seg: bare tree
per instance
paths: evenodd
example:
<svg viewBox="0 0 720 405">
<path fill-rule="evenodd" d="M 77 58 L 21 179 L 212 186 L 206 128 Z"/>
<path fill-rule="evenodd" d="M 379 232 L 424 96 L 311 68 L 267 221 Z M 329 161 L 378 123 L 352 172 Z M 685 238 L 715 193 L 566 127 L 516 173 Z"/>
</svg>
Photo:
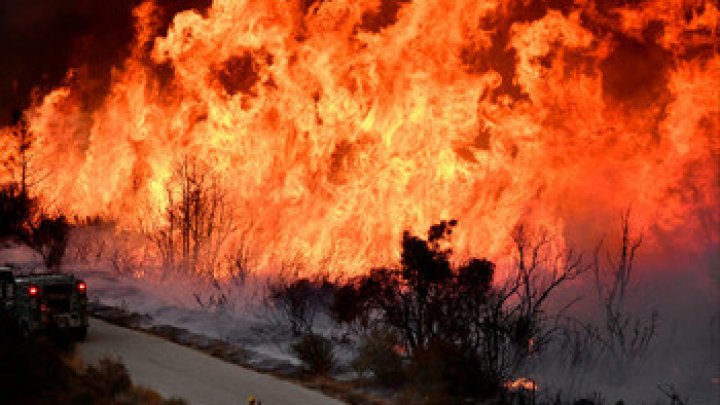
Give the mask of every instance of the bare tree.
<svg viewBox="0 0 720 405">
<path fill-rule="evenodd" d="M 22 111 L 16 109 L 12 115 L 12 126 L 7 138 L 9 142 L 7 147 L 9 153 L 0 155 L 0 164 L 7 172 L 7 177 L 0 178 L 4 183 L 0 183 L 0 236 L 7 236 L 29 240 L 32 222 L 38 215 L 38 202 L 29 196 L 28 179 L 29 152 L 31 144 L 31 135 Z"/>
<path fill-rule="evenodd" d="M 165 213 L 165 226 L 149 235 L 160 253 L 165 268 L 178 269 L 185 273 L 212 275 L 218 266 L 218 257 L 223 244 L 233 230 L 232 212 L 225 192 L 220 185 L 218 176 L 199 161 L 185 157 L 176 167 L 172 176 L 166 185 L 168 203 Z"/>
<path fill-rule="evenodd" d="M 227 272 L 230 282 L 236 287 L 243 287 L 247 281 L 248 277 L 252 275 L 256 265 L 255 256 L 252 250 L 251 237 L 251 233 L 253 226 L 251 222 L 250 224 L 237 232 L 237 238 L 235 238 L 234 248 L 230 253 L 226 255 Z"/>
<path fill-rule="evenodd" d="M 572 301 L 551 316 L 547 312 L 547 300 L 560 285 L 574 279 L 590 270 L 591 265 L 587 264 L 582 255 L 571 248 L 562 249 L 558 252 L 553 252 L 552 240 L 545 229 L 532 234 L 525 225 L 519 225 L 513 232 L 516 258 L 515 260 L 516 274 L 503 289 L 502 297 L 509 307 L 506 316 L 514 318 L 514 329 L 511 336 L 515 344 L 517 361 L 538 350 L 549 340 L 550 336 L 556 329 L 557 321 L 564 311 L 577 300 Z"/>
<path fill-rule="evenodd" d="M 596 251 L 594 267 L 595 283 L 598 298 L 604 310 L 604 323 L 601 327 L 592 329 L 597 339 L 621 368 L 638 359 L 646 353 L 656 332 L 658 323 L 658 315 L 656 311 L 652 311 L 649 317 L 642 317 L 632 313 L 627 307 L 627 301 L 637 252 L 641 245 L 643 238 L 642 233 L 635 234 L 632 229 L 630 209 L 623 211 L 621 218 L 621 239 L 619 249 L 615 252 L 602 248 L 602 240 Z M 605 252 L 605 261 L 601 260 L 600 255 Z"/>
<path fill-rule="evenodd" d="M 16 166 L 15 170 L 19 170 L 19 179 L 14 180 L 19 184 L 21 195 L 26 196 L 31 195 L 30 190 L 42 182 L 49 174 L 42 171 L 32 165 L 33 155 L 32 151 L 35 140 L 34 135 L 30 129 L 26 118 L 22 111 L 18 109 L 13 112 L 12 117 L 12 135 L 15 139 L 16 148 L 15 153 L 16 160 L 11 161 L 12 165 Z"/>
<path fill-rule="evenodd" d="M 484 313 L 473 315 L 469 322 L 478 324 L 473 327 L 482 332 L 482 336 L 480 350 L 489 370 L 504 379 L 517 372 L 530 356 L 541 352 L 554 334 L 560 329 L 558 325 L 564 312 L 578 300 L 575 299 L 552 311 L 548 307 L 549 300 L 560 286 L 575 279 L 590 270 L 591 266 L 584 259 L 583 255 L 570 248 L 558 248 L 546 230 L 532 231 L 524 224 L 519 224 L 512 233 L 515 259 L 511 275 L 500 285 L 489 291 L 489 298 L 487 304 L 475 307 L 484 308 Z"/>
</svg>

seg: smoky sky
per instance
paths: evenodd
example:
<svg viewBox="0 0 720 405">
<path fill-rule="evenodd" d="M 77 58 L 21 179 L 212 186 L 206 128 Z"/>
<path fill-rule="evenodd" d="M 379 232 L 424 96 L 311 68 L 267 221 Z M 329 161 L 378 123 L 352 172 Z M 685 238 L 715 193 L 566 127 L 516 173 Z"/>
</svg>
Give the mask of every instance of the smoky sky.
<svg viewBox="0 0 720 405">
<path fill-rule="evenodd" d="M 143 1 L 137 0 L 1 0 L 0 10 L 0 125 L 9 124 L 13 110 L 28 108 L 34 94 L 40 96 L 61 83 L 69 68 L 82 69 L 87 86 L 92 89 L 88 94 L 102 95 L 109 84 L 110 73 L 113 66 L 119 66 L 128 54 L 130 44 L 134 36 L 132 9 Z M 193 8 L 203 11 L 209 6 L 210 0 L 164 0 L 156 2 L 162 10 L 160 18 L 166 26 L 174 14 L 185 9 Z M 96 100 L 88 99 L 89 104 Z"/>
</svg>

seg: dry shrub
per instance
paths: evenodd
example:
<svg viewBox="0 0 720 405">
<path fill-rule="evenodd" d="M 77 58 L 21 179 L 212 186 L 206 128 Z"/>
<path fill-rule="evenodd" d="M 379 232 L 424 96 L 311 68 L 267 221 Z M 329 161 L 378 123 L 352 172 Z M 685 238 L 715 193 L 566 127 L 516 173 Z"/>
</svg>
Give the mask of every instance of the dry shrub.
<svg viewBox="0 0 720 405">
<path fill-rule="evenodd" d="M 502 392 L 502 381 L 490 374 L 483 371 L 481 358 L 477 355 L 470 354 L 462 350 L 455 344 L 438 340 L 433 340 L 425 347 L 415 352 L 411 358 L 406 370 L 408 386 L 418 392 L 433 398 L 443 398 L 459 400 L 461 398 L 493 398 Z"/>
<path fill-rule="evenodd" d="M 87 391 L 91 393 L 96 397 L 108 396 L 113 399 L 121 394 L 129 391 L 132 386 L 132 382 L 125 365 L 118 361 L 107 358 L 103 358 L 99 362 L 97 366 L 88 366 L 84 374 L 87 385 L 85 387 Z"/>
<path fill-rule="evenodd" d="M 337 286 L 326 277 L 322 276 L 313 279 L 299 278 L 291 281 L 282 277 L 268 283 L 268 304 L 278 311 L 282 323 L 289 326 L 292 333 L 296 336 L 304 334 L 311 334 L 316 320 L 320 313 L 328 312 Z"/>
<path fill-rule="evenodd" d="M 313 375 L 326 375 L 330 373 L 335 365 L 335 358 L 332 343 L 329 339 L 317 334 L 311 333 L 307 333 L 296 343 L 292 346 L 292 350 L 295 356 L 302 361 L 306 372 Z"/>
<path fill-rule="evenodd" d="M 162 405 L 182 405 L 187 403 L 183 400 L 174 398 L 166 400 L 158 393 L 150 389 L 133 385 L 127 369 L 121 361 L 103 357 L 96 366 L 89 366 L 79 376 L 75 397 L 72 403 L 97 403 L 122 405 L 127 404 Z"/>
<path fill-rule="evenodd" d="M 391 330 L 377 328 L 370 331 L 361 341 L 358 350 L 358 355 L 353 361 L 352 365 L 355 370 L 362 373 L 367 372 L 372 373 L 373 378 L 379 385 L 390 387 L 396 387 L 401 385 L 404 380 L 403 360 L 398 348 L 400 344 L 400 340 Z"/>
</svg>

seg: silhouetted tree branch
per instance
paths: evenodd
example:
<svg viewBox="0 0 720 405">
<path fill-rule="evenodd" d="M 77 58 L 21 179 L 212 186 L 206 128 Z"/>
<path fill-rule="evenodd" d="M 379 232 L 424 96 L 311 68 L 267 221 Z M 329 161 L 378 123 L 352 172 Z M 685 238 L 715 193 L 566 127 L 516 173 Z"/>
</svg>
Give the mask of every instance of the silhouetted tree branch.
<svg viewBox="0 0 720 405">
<path fill-rule="evenodd" d="M 596 338 L 610 354 L 620 369 L 625 369 L 629 362 L 633 362 L 643 356 L 648 349 L 657 330 L 658 318 L 658 313 L 654 310 L 648 318 L 639 317 L 628 310 L 626 301 L 631 283 L 637 251 L 642 243 L 642 234 L 634 234 L 632 230 L 631 211 L 628 209 L 621 214 L 621 237 L 619 249 L 614 253 L 610 250 L 605 251 L 606 261 L 604 265 L 600 258 L 603 242 L 599 243 L 596 251 L 594 267 L 595 282 L 598 298 L 604 309 L 604 326 L 597 328 L 591 328 Z"/>
<path fill-rule="evenodd" d="M 456 267 L 450 264 L 452 250 L 446 247 L 457 221 L 451 220 L 431 226 L 425 239 L 407 233 L 403 234 L 400 267 L 373 268 L 368 275 L 356 278 L 337 290 L 333 307 L 335 318 L 343 322 L 376 323 L 398 335 L 413 368 L 442 367 L 438 381 L 453 390 L 454 394 L 487 397 L 502 391 L 503 384 L 529 355 L 541 348 L 539 342 L 547 339 L 552 329 L 546 326 L 550 317 L 546 309 L 549 298 L 558 287 L 589 269 L 580 255 L 569 249 L 553 256 L 548 234 L 530 235 L 524 227 L 518 227 L 514 236 L 517 258 L 514 275 L 499 286 L 494 285 L 495 265 L 486 259 L 472 258 Z"/>
<path fill-rule="evenodd" d="M 165 268 L 181 270 L 185 273 L 192 273 L 212 276 L 217 268 L 221 248 L 226 239 L 235 228 L 233 224 L 232 212 L 225 193 L 221 187 L 216 175 L 208 168 L 199 162 L 186 157 L 176 167 L 172 176 L 166 185 L 166 192 L 168 203 L 165 213 L 165 225 L 148 236 L 159 250 Z"/>
</svg>

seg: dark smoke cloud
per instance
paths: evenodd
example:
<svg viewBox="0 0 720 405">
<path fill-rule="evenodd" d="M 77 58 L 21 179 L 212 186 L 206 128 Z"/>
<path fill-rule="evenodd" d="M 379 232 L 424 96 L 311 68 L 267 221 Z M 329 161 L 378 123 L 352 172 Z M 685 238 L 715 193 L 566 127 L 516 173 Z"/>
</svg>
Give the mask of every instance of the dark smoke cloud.
<svg viewBox="0 0 720 405">
<path fill-rule="evenodd" d="M 9 124 L 14 109 L 25 109 L 30 105 L 33 91 L 39 96 L 61 83 L 70 67 L 82 70 L 84 85 L 89 89 L 87 102 L 89 107 L 98 102 L 107 89 L 112 67 L 119 66 L 129 53 L 128 47 L 134 36 L 132 10 L 143 0 L 4 0 L 0 4 L 0 108 L 0 125 Z M 204 11 L 212 0 L 162 0 L 156 2 L 163 10 L 161 20 L 166 27 L 177 12 L 191 8 Z"/>
</svg>

